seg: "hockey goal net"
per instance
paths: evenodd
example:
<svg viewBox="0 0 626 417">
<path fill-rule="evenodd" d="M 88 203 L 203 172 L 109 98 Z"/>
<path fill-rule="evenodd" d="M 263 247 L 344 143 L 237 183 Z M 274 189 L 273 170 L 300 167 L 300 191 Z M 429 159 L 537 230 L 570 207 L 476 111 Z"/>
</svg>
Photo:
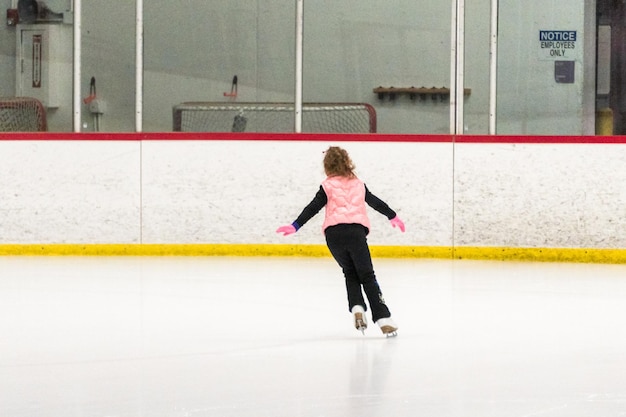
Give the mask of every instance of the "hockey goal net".
<svg viewBox="0 0 626 417">
<path fill-rule="evenodd" d="M 236 103 L 216 102 L 186 102 L 173 107 L 173 130 L 187 132 L 265 132 L 270 133 L 279 132 L 294 133 L 295 119 L 295 108 L 293 103 L 284 103 L 240 102 Z M 364 103 L 303 103 L 302 114 L 302 132 L 311 133 L 376 133 L 376 111 L 371 105 Z"/>
<path fill-rule="evenodd" d="M 25 97 L 0 97 L 0 132 L 26 132 L 47 131 L 47 126 L 46 112 L 41 102 L 35 98 Z"/>
</svg>

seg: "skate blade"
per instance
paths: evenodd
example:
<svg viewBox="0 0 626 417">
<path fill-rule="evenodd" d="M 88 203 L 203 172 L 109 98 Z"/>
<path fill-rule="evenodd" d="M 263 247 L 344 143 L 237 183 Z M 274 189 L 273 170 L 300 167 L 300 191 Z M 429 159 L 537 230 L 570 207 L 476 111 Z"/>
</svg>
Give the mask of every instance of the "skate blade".
<svg viewBox="0 0 626 417">
<path fill-rule="evenodd" d="M 355 316 L 355 328 L 363 334 L 367 328 L 367 325 L 363 317 L 363 313 L 356 313 Z"/>
<path fill-rule="evenodd" d="M 367 325 L 362 321 L 361 320 L 357 320 L 355 328 L 362 333 L 363 334 L 364 334 L 366 329 L 367 329 Z"/>
<path fill-rule="evenodd" d="M 389 338 L 389 337 L 393 337 L 397 336 L 397 329 L 396 327 L 385 325 L 387 326 L 382 326 L 381 329 L 384 335 Z"/>
</svg>

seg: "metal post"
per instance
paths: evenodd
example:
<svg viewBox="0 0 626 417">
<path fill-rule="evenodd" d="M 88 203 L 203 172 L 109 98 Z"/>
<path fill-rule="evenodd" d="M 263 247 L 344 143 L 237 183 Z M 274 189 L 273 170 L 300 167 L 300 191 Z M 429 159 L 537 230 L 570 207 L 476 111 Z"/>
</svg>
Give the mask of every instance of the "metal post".
<svg viewBox="0 0 626 417">
<path fill-rule="evenodd" d="M 451 34 L 450 57 L 450 77 L 449 116 L 450 116 L 449 123 L 450 134 L 455 134 L 456 124 L 456 68 L 457 42 L 456 38 L 457 24 L 457 0 L 452 0 L 451 19 Z"/>
<path fill-rule="evenodd" d="M 451 134 L 464 134 L 464 4 L 465 0 L 453 0 L 452 2 L 451 59 L 451 65 L 450 110 L 450 128 Z"/>
<path fill-rule="evenodd" d="M 81 41 L 82 23 L 81 0 L 74 0 L 73 5 L 73 87 L 73 128 L 74 132 L 80 132 L 82 123 L 81 118 L 81 108 L 82 104 L 81 97 Z"/>
<path fill-rule="evenodd" d="M 143 0 L 136 0 L 136 69 L 135 114 L 135 128 L 136 132 L 142 132 L 143 128 L 142 124 L 143 116 Z"/>
<path fill-rule="evenodd" d="M 464 25 L 465 17 L 464 8 L 465 0 L 457 0 L 457 38 L 456 73 L 456 107 L 457 111 L 456 118 L 456 134 L 464 134 L 464 36 Z"/>
<path fill-rule="evenodd" d="M 303 18 L 304 0 L 296 0 L 296 48 L 295 52 L 296 56 L 295 69 L 295 133 L 301 133 L 302 129 L 302 103 L 303 55 Z"/>
<path fill-rule="evenodd" d="M 491 0 L 491 13 L 490 36 L 490 78 L 489 101 L 489 134 L 494 136 L 497 132 L 496 126 L 497 96 L 497 63 L 498 41 L 498 0 Z"/>
</svg>

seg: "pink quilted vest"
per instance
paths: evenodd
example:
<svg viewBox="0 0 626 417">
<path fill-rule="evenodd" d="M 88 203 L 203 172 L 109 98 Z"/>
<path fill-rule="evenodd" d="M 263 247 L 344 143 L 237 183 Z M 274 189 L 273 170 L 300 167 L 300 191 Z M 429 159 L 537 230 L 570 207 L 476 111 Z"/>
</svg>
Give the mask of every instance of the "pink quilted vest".
<svg viewBox="0 0 626 417">
<path fill-rule="evenodd" d="M 322 182 L 322 186 L 327 196 L 327 202 L 325 210 L 325 217 L 322 229 L 339 224 L 349 224 L 354 223 L 361 224 L 369 229 L 370 223 L 366 210 L 365 195 L 365 186 L 363 182 L 357 178 L 347 178 L 338 176 L 328 177 L 328 178 Z"/>
</svg>

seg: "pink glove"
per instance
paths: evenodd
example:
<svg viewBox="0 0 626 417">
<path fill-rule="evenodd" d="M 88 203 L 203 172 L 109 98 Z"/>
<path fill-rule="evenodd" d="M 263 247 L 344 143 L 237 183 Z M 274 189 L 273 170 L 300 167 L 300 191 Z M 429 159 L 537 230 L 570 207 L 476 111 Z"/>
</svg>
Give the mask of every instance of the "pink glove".
<svg viewBox="0 0 626 417">
<path fill-rule="evenodd" d="M 405 226 L 402 220 L 397 216 L 390 220 L 391 224 L 394 228 L 397 227 L 402 231 L 400 232 L 405 232 Z"/>
<path fill-rule="evenodd" d="M 283 236 L 286 236 L 295 233 L 296 231 L 295 227 L 292 225 L 287 225 L 279 227 L 276 231 L 276 233 L 283 233 Z"/>
</svg>

